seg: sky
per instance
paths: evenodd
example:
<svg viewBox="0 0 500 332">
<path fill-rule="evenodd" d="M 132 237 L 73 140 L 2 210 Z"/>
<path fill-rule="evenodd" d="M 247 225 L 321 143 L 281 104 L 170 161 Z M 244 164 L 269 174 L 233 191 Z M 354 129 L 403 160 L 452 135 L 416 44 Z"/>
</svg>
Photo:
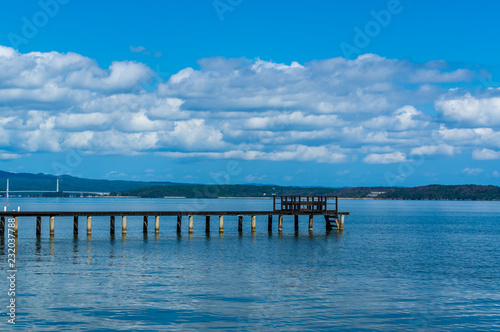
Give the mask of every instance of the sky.
<svg viewBox="0 0 500 332">
<path fill-rule="evenodd" d="M 343 187 L 360 186 L 414 186 L 432 184 L 500 184 L 500 28 L 496 22 L 500 6 L 498 1 L 426 1 L 422 0 L 348 1 L 311 0 L 307 1 L 222 0 L 144 1 L 44 0 L 36 1 L 7 1 L 0 12 L 0 170 L 15 172 L 62 174 L 99 179 L 167 181 L 185 183 L 258 184 Z"/>
</svg>

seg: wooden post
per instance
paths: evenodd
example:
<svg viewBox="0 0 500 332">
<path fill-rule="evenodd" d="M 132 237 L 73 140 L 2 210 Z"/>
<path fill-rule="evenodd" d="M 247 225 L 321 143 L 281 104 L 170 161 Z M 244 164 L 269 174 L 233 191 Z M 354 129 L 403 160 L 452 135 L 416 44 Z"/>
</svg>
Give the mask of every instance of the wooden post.
<svg viewBox="0 0 500 332">
<path fill-rule="evenodd" d="M 295 232 L 298 232 L 299 230 L 299 215 L 295 215 L 294 218 L 294 226 Z"/>
<path fill-rule="evenodd" d="M 188 223 L 188 233 L 192 234 L 193 232 L 193 221 L 194 217 L 193 216 L 189 216 Z"/>
<path fill-rule="evenodd" d="M 341 214 L 340 217 L 339 230 L 342 230 L 343 232 L 344 228 L 344 219 L 345 215 L 343 214 Z"/>
<path fill-rule="evenodd" d="M 74 216 L 73 225 L 73 233 L 74 235 L 78 235 L 78 216 Z"/>
<path fill-rule="evenodd" d="M 91 235 L 92 219 L 92 217 L 91 216 L 87 216 L 87 235 Z"/>
<path fill-rule="evenodd" d="M 37 216 L 36 219 L 36 235 L 37 237 L 41 236 L 41 216 Z"/>
<path fill-rule="evenodd" d="M 223 224 L 224 224 L 223 220 L 223 216 L 219 216 L 219 233 L 223 233 Z"/>
<path fill-rule="evenodd" d="M 14 218 L 14 227 L 13 232 L 16 237 L 18 233 L 18 218 L 20 217 L 16 216 Z"/>
<path fill-rule="evenodd" d="M 239 216 L 238 217 L 238 232 L 240 232 L 240 234 L 243 230 L 243 216 L 241 215 Z"/>
<path fill-rule="evenodd" d="M 159 233 L 160 225 L 160 216 L 155 216 L 155 234 L 158 234 Z"/>
<path fill-rule="evenodd" d="M 114 235 L 115 233 L 115 216 L 110 216 L 110 235 Z"/>
<path fill-rule="evenodd" d="M 312 232 L 313 230 L 313 215 L 310 215 L 309 218 L 309 231 Z"/>
<path fill-rule="evenodd" d="M 210 216 L 206 216 L 206 227 L 205 231 L 207 235 L 208 234 L 210 233 Z"/>
<path fill-rule="evenodd" d="M 181 231 L 182 217 L 183 216 L 179 215 L 177 217 L 177 233 L 181 233 Z"/>
<path fill-rule="evenodd" d="M 54 220 L 54 216 L 50 216 L 49 231 L 50 229 L 50 236 L 54 236 L 54 227 L 55 229 Z"/>
<path fill-rule="evenodd" d="M 147 233 L 148 231 L 148 217 L 146 214 L 143 219 L 143 233 Z"/>
<path fill-rule="evenodd" d="M 5 217 L 3 216 L 1 217 L 0 218 L 0 235 L 2 235 L 3 237 L 5 230 Z"/>
<path fill-rule="evenodd" d="M 122 234 L 126 234 L 127 232 L 127 216 L 122 216 Z"/>
<path fill-rule="evenodd" d="M 255 232 L 256 228 L 256 216 L 252 216 L 251 219 L 251 232 Z"/>
<path fill-rule="evenodd" d="M 281 232 L 282 232 L 283 220 L 283 215 L 279 215 L 278 226 L 278 231 Z"/>
<path fill-rule="evenodd" d="M 273 220 L 272 222 L 273 217 L 272 215 L 268 215 L 268 232 L 272 232 L 272 224 Z"/>
</svg>

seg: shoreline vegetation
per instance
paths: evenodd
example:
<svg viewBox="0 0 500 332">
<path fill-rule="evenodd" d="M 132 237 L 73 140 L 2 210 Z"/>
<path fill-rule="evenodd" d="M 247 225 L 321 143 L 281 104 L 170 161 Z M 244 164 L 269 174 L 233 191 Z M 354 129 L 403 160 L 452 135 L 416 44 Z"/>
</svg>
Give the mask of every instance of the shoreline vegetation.
<svg viewBox="0 0 500 332">
<path fill-rule="evenodd" d="M 96 197 L 165 198 L 271 198 L 275 195 L 316 196 L 314 195 L 335 196 L 344 199 L 362 199 L 373 200 L 377 199 L 392 200 L 480 200 L 495 201 L 500 200 L 500 187 L 492 185 L 441 185 L 437 184 L 414 187 L 364 187 L 342 188 L 310 187 L 301 187 L 251 184 L 243 185 L 214 185 L 188 184 L 168 182 L 156 182 L 113 180 L 101 180 L 80 178 L 67 175 L 57 176 L 45 174 L 15 173 L 0 171 L 0 190 L 4 192 L 8 179 L 10 196 L 51 197 Z"/>
</svg>

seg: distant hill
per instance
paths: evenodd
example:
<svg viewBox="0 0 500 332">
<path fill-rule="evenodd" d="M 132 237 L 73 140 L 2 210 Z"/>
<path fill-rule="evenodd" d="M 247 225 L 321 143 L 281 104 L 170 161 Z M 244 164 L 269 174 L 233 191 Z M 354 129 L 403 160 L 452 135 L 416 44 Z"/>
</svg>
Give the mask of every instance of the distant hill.
<svg viewBox="0 0 500 332">
<path fill-rule="evenodd" d="M 152 186 L 111 193 L 112 195 L 141 197 L 148 198 L 175 197 L 200 198 L 235 197 L 270 197 L 274 195 L 328 195 L 346 198 L 398 199 L 419 200 L 500 200 L 500 187 L 494 186 L 466 185 L 434 185 L 409 188 L 381 187 L 361 187 L 336 189 L 332 188 L 313 188 L 248 185 L 172 185 L 167 187 L 163 186 Z"/>
<path fill-rule="evenodd" d="M 322 187 L 288 187 L 272 185 L 199 185 L 165 182 L 130 181 L 116 180 L 101 180 L 80 178 L 66 175 L 58 176 L 43 174 L 15 173 L 0 171 L 0 190 L 5 190 L 6 180 L 9 179 L 9 186 L 11 191 L 22 190 L 29 190 L 56 191 L 56 180 L 59 179 L 59 195 L 63 195 L 63 191 L 95 192 L 108 192 L 115 196 L 130 196 L 148 198 L 179 197 L 196 198 L 239 197 L 271 197 L 275 195 L 324 195 L 337 196 L 345 198 L 398 199 L 419 200 L 500 200 L 500 187 L 495 186 L 467 185 L 432 185 L 409 188 L 383 187 L 326 188 Z M 45 196 L 52 196 L 56 193 L 46 193 Z"/>
<path fill-rule="evenodd" d="M 45 174 L 15 173 L 0 171 L 0 186 L 1 190 L 5 190 L 6 186 L 6 180 L 9 179 L 9 190 L 13 191 L 18 190 L 40 190 L 55 191 L 57 179 L 59 179 L 59 187 L 60 191 L 78 191 L 101 192 L 108 192 L 128 190 L 149 186 L 167 186 L 175 184 L 170 182 L 156 182 L 134 181 L 108 180 L 85 179 L 66 175 L 58 176 Z"/>
</svg>

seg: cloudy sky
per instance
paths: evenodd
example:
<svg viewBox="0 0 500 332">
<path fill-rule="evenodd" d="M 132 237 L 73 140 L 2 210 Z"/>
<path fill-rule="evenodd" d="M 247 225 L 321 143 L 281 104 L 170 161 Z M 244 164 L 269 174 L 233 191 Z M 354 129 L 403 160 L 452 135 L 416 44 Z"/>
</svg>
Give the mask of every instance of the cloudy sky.
<svg viewBox="0 0 500 332">
<path fill-rule="evenodd" d="M 62 174 L 105 179 L 127 179 L 201 183 L 261 183 L 308 186 L 408 186 L 432 184 L 500 184 L 500 29 L 496 22 L 500 4 L 494 1 L 459 2 L 455 1 L 298 1 L 222 0 L 144 1 L 45 0 L 7 2 L 0 15 L 0 169 L 5 171 Z"/>
</svg>

